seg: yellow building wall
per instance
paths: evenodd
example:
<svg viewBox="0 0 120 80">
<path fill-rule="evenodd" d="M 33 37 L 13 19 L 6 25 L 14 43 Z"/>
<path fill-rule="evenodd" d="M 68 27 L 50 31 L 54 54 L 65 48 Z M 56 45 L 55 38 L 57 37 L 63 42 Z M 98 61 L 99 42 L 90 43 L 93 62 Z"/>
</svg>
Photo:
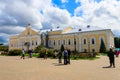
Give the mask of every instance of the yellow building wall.
<svg viewBox="0 0 120 80">
<path fill-rule="evenodd" d="M 40 41 L 39 37 L 40 39 L 40 35 L 38 34 L 39 33 L 31 29 L 32 28 L 28 26 L 26 29 L 27 30 L 25 30 L 20 34 L 16 36 L 11 36 L 9 42 L 9 50 L 20 49 L 26 48 L 25 47 L 25 43 L 28 42 L 30 43 L 30 47 L 31 49 L 35 49 L 35 47 L 36 47 L 41 44 L 38 44 L 39 43 L 41 42 L 38 42 L 38 39 Z M 36 43 L 36 41 L 37 42 L 37 46 Z M 32 42 L 33 42 L 33 43 L 32 44 Z"/>
<path fill-rule="evenodd" d="M 84 52 L 84 49 L 88 50 L 87 51 L 87 53 L 90 46 L 90 51 L 91 53 L 93 48 L 96 52 L 99 52 L 100 47 L 101 43 L 101 39 L 99 38 L 103 38 L 106 48 L 109 49 L 108 46 L 109 45 L 114 43 L 114 36 L 110 35 L 107 34 L 113 33 L 111 31 L 107 30 L 102 30 L 100 31 L 92 31 L 88 32 L 90 31 L 86 32 L 79 33 L 73 34 L 75 33 L 68 34 L 54 35 L 49 36 L 49 40 L 52 41 L 51 45 L 48 46 L 55 48 L 53 49 L 60 49 L 62 44 L 62 43 L 59 44 L 61 45 L 58 45 L 58 41 L 59 39 L 61 43 L 63 40 L 65 40 L 65 44 L 64 47 L 72 50 L 75 50 L 74 39 L 75 37 L 76 41 L 76 50 L 79 51 L 80 51 L 80 46 L 81 48 L 81 52 Z M 91 39 L 94 38 L 95 40 L 95 44 L 94 45 L 92 44 L 91 43 Z M 86 38 L 87 40 L 86 45 L 83 44 L 83 39 Z M 68 45 L 68 39 L 70 39 L 71 43 L 72 44 Z M 55 39 L 55 46 L 53 43 Z M 110 38 L 110 41 L 107 40 Z M 87 43 L 89 43 L 90 41 L 90 44 Z"/>
<path fill-rule="evenodd" d="M 90 34 L 86 34 L 82 35 L 82 37 L 83 35 L 82 40 L 85 36 L 87 40 L 87 44 L 85 46 L 83 43 L 82 48 L 82 52 L 84 52 L 84 49 L 87 49 L 87 52 L 90 45 L 90 52 L 92 52 L 92 49 L 95 49 L 95 51 L 99 52 L 100 46 L 100 41 L 101 43 L 100 39 L 101 35 L 104 39 L 104 41 L 106 48 L 107 46 L 107 37 L 106 33 L 101 33 L 97 34 L 94 33 Z M 91 44 L 91 38 L 95 38 L 95 44 Z"/>
</svg>

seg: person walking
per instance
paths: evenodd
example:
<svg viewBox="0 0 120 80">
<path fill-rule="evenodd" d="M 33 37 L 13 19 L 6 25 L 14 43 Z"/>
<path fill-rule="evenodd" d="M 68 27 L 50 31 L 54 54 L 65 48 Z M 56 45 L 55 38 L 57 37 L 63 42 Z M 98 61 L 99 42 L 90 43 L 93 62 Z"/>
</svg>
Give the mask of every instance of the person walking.
<svg viewBox="0 0 120 80">
<path fill-rule="evenodd" d="M 62 63 L 62 52 L 60 50 L 58 54 L 59 63 Z"/>
<path fill-rule="evenodd" d="M 68 50 L 68 54 L 67 63 L 70 64 L 70 58 L 71 52 L 69 48 Z"/>
<path fill-rule="evenodd" d="M 44 59 L 47 59 L 47 55 L 48 55 L 47 49 L 45 52 Z"/>
<path fill-rule="evenodd" d="M 114 69 L 115 67 L 115 56 L 114 58 L 115 52 L 113 51 L 114 50 L 110 48 L 110 49 L 107 55 L 109 58 L 110 66 L 108 67 L 112 67 L 112 65 Z"/>
<path fill-rule="evenodd" d="M 32 49 L 30 49 L 28 50 L 29 58 L 32 58 Z"/>
<path fill-rule="evenodd" d="M 63 53 L 64 53 L 64 64 L 67 65 L 67 64 L 68 52 L 66 48 Z"/>
<path fill-rule="evenodd" d="M 21 59 L 25 59 L 25 54 L 24 56 L 25 52 L 23 48 L 22 51 Z"/>
</svg>

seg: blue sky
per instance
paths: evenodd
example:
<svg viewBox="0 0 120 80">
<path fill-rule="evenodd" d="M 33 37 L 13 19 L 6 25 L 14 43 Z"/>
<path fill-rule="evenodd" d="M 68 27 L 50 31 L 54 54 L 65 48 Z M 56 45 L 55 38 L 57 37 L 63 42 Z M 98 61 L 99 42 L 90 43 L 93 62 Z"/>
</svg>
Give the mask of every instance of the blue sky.
<svg viewBox="0 0 120 80">
<path fill-rule="evenodd" d="M 74 10 L 79 6 L 81 6 L 81 2 L 76 3 L 76 0 L 64 0 L 67 2 L 62 3 L 62 0 L 52 0 L 53 4 L 58 7 L 62 9 L 66 9 L 71 15 L 72 16 L 74 16 Z M 97 3 L 101 2 L 101 0 L 94 0 L 94 2 L 98 2 Z M 79 16 L 82 16 L 82 11 L 81 11 Z"/>
<path fill-rule="evenodd" d="M 72 15 L 70 16 L 74 16 L 74 11 L 77 7 L 81 5 L 80 3 L 76 3 L 75 0 L 71 0 L 67 2 L 63 3 L 62 4 L 61 0 L 53 0 L 52 2 L 57 6 L 62 9 L 64 9 L 68 10 L 68 12 Z"/>
<path fill-rule="evenodd" d="M 19 34 L 23 31 L 24 31 L 28 23 L 30 23 L 32 28 L 37 30 L 44 29 L 55 28 L 58 26 L 62 27 L 66 27 L 71 26 L 75 28 L 76 27 L 84 28 L 87 25 L 89 25 L 107 29 L 111 29 L 113 32 L 115 36 L 120 36 L 120 13 L 120 0 L 0 0 L 0 42 L 8 43 L 9 39 L 10 36 L 14 35 Z"/>
</svg>

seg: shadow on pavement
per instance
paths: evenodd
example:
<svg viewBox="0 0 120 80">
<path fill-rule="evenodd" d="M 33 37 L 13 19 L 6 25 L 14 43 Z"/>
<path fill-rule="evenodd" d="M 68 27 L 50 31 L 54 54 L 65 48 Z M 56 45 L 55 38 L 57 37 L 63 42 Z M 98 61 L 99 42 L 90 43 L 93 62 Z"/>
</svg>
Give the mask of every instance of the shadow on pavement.
<svg viewBox="0 0 120 80">
<path fill-rule="evenodd" d="M 114 68 L 116 67 L 105 66 L 106 67 L 101 67 L 104 68 Z"/>
<path fill-rule="evenodd" d="M 64 66 L 64 64 L 60 63 L 51 63 L 55 66 Z"/>
</svg>

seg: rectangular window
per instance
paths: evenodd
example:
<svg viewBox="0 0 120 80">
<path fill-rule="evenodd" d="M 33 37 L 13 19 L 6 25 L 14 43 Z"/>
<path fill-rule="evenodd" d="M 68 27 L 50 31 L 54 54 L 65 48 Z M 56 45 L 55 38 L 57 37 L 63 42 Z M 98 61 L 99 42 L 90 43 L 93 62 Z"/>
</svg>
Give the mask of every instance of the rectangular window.
<svg viewBox="0 0 120 80">
<path fill-rule="evenodd" d="M 60 40 L 58 40 L 58 45 L 60 45 Z"/>
<path fill-rule="evenodd" d="M 36 44 L 37 46 L 37 42 L 36 40 Z"/>
<path fill-rule="evenodd" d="M 34 45 L 34 41 L 32 41 L 32 45 Z"/>
<path fill-rule="evenodd" d="M 93 38 L 92 39 L 92 44 L 95 44 L 95 42 Z"/>
<path fill-rule="evenodd" d="M 49 45 L 51 45 L 51 40 L 49 40 Z"/>
<path fill-rule="evenodd" d="M 63 45 L 65 45 L 65 40 L 63 40 Z"/>
</svg>

